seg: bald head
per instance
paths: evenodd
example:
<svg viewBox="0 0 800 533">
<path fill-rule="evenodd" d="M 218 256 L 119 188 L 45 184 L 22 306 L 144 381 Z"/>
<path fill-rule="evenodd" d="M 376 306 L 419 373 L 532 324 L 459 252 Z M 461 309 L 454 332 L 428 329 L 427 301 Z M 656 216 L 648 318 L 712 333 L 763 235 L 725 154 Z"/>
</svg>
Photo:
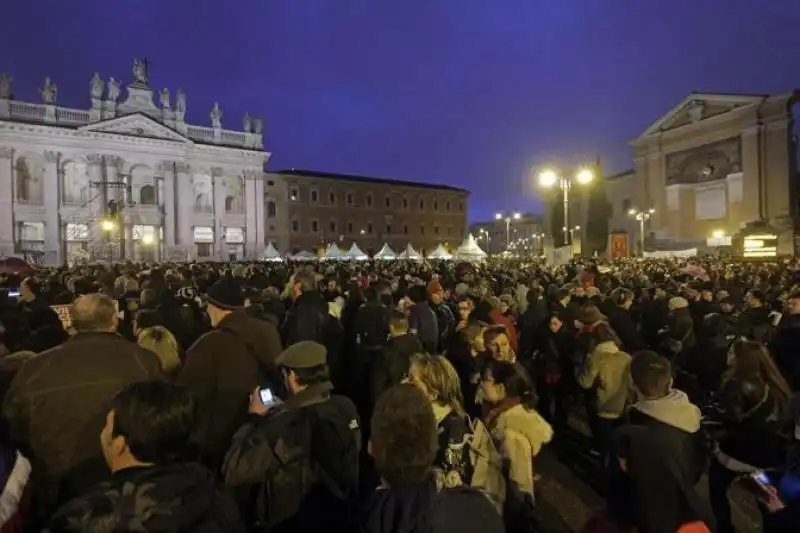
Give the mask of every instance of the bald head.
<svg viewBox="0 0 800 533">
<path fill-rule="evenodd" d="M 117 313 L 114 305 L 114 301 L 105 294 L 94 293 L 78 297 L 74 302 L 72 308 L 72 324 L 75 330 L 80 333 L 91 332 L 114 332 L 117 328 Z"/>
</svg>

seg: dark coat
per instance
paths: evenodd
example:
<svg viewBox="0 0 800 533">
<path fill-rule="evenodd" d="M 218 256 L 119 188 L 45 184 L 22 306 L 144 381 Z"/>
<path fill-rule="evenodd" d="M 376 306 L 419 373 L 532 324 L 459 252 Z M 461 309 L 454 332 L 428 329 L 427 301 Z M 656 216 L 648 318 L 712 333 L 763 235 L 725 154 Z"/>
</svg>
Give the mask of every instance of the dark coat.
<svg viewBox="0 0 800 533">
<path fill-rule="evenodd" d="M 316 291 L 311 291 L 300 295 L 292 304 L 286 314 L 281 330 L 281 336 L 284 346 L 288 347 L 302 341 L 312 341 L 325 344 L 325 326 L 329 316 L 328 302 Z"/>
<path fill-rule="evenodd" d="M 271 323 L 250 317 L 243 311 L 236 311 L 223 319 L 214 330 L 203 335 L 188 351 L 185 362 L 178 377 L 178 382 L 186 386 L 198 400 L 203 416 L 197 435 L 200 450 L 204 457 L 213 462 L 219 461 L 229 445 L 231 437 L 246 418 L 249 396 L 257 386 L 268 385 L 277 390 L 279 383 L 275 361 L 282 350 L 277 328 Z"/>
<path fill-rule="evenodd" d="M 388 388 L 401 382 L 409 370 L 410 359 L 412 355 L 423 352 L 423 348 L 418 338 L 412 335 L 407 334 L 391 338 L 387 346 L 381 351 L 376 354 L 372 363 L 371 392 L 372 406 L 376 402 L 378 397 Z"/>
<path fill-rule="evenodd" d="M 629 311 L 621 307 L 614 306 L 610 311 L 609 318 L 609 324 L 620 340 L 622 344 L 621 349 L 627 353 L 634 354 L 639 351 L 648 348 L 639 332 L 635 320 Z"/>
<path fill-rule="evenodd" d="M 45 532 L 73 532 L 114 533 L 140 531 L 151 533 L 169 533 L 177 531 L 188 533 L 239 533 L 245 531 L 233 498 L 218 486 L 214 475 L 203 466 L 197 464 L 125 468 L 114 473 L 109 481 L 103 483 L 63 506 L 51 519 Z"/>
<path fill-rule="evenodd" d="M 352 402 L 344 396 L 330 395 L 332 384 L 325 383 L 314 385 L 291 397 L 285 403 L 263 417 L 255 417 L 238 431 L 224 462 L 223 473 L 226 485 L 233 488 L 248 523 L 262 523 L 273 533 L 280 531 L 302 533 L 322 530 L 326 527 L 331 531 L 349 531 L 346 525 L 351 519 L 359 477 L 358 466 L 361 439 L 358 416 Z M 264 494 L 264 506 L 258 505 L 258 494 Z"/>
<path fill-rule="evenodd" d="M 53 505 L 75 496 L 105 477 L 108 473 L 99 444 L 99 435 L 105 423 L 111 400 L 126 385 L 139 381 L 165 378 L 159 358 L 156 354 L 124 339 L 115 333 L 80 333 L 61 345 L 38 355 L 24 362 L 14 378 L 3 405 L 4 414 L 9 422 L 12 437 L 31 458 L 36 485 L 39 511 L 50 512 Z"/>
</svg>

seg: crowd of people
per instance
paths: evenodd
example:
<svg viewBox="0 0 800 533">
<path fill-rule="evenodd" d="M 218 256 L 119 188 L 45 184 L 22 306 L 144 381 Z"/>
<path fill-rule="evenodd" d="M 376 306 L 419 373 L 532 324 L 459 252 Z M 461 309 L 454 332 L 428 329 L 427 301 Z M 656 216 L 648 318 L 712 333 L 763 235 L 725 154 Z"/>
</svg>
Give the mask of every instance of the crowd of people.
<svg viewBox="0 0 800 533">
<path fill-rule="evenodd" d="M 94 532 L 310 532 L 411 533 L 468 532 L 547 533 L 539 504 L 537 457 L 547 448 L 557 449 L 579 420 L 588 422 L 587 454 L 594 458 L 606 508 L 585 525 L 586 532 L 734 533 L 729 488 L 740 484 L 758 503 L 765 533 L 800 532 L 800 410 L 794 394 L 800 389 L 800 266 L 793 260 L 757 264 L 722 259 L 662 260 L 623 260 L 548 265 L 536 261 L 490 260 L 482 264 L 435 262 L 220 263 L 91 265 L 0 275 L 0 401 L 0 531 Z M 68 304 L 68 321 L 53 309 Z"/>
</svg>

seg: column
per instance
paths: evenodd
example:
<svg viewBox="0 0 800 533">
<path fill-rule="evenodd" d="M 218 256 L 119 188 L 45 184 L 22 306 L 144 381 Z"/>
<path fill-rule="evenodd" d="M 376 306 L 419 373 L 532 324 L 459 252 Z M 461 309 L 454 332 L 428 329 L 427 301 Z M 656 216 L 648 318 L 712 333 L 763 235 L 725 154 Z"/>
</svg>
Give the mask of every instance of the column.
<svg viewBox="0 0 800 533">
<path fill-rule="evenodd" d="M 194 190 L 191 173 L 191 168 L 189 164 L 181 162 L 174 162 L 175 176 L 175 190 L 177 193 L 175 200 L 176 218 L 177 222 L 175 235 L 176 241 L 176 245 L 180 245 L 184 251 L 189 252 L 194 256 L 193 220 Z"/>
<path fill-rule="evenodd" d="M 45 162 L 45 168 L 43 174 L 43 202 L 45 209 L 45 243 L 44 247 L 46 263 L 50 265 L 58 265 L 62 263 L 62 249 L 60 219 L 60 202 L 58 196 L 60 176 L 61 153 L 47 150 L 44 154 Z"/>
<path fill-rule="evenodd" d="M 211 171 L 212 189 L 213 201 L 212 199 L 213 211 L 216 255 L 220 258 L 224 259 L 227 255 L 225 235 L 225 226 L 224 222 L 225 216 L 225 203 L 226 189 L 224 181 L 224 172 L 222 168 L 216 167 L 212 167 Z"/>
<path fill-rule="evenodd" d="M 9 256 L 14 254 L 14 227 L 13 204 L 13 159 L 14 151 L 12 148 L 0 146 L 0 256 Z"/>
<path fill-rule="evenodd" d="M 73 217 L 75 223 L 87 224 L 89 232 L 89 241 L 90 253 L 95 251 L 105 258 L 107 250 L 104 250 L 105 243 L 104 242 L 102 229 L 100 225 L 105 212 L 105 208 L 103 202 L 104 195 L 102 190 L 97 184 L 103 183 L 103 177 L 102 166 L 103 161 L 101 156 L 96 154 L 91 154 L 86 157 L 89 164 L 88 173 L 90 186 L 90 201 L 76 213 Z"/>
<path fill-rule="evenodd" d="M 264 246 L 265 219 L 264 190 L 263 171 L 259 170 L 248 170 L 243 172 L 245 187 L 244 192 L 246 219 L 246 249 L 247 257 L 253 259 L 259 258 L 263 252 Z"/>
<path fill-rule="evenodd" d="M 177 244 L 176 237 L 176 232 L 177 208 L 175 190 L 177 176 L 172 162 L 163 162 L 161 166 L 162 179 L 160 189 L 159 201 L 164 214 L 163 218 L 164 224 L 163 231 L 164 241 L 163 245 L 167 257 L 170 257 L 170 250 Z"/>
</svg>

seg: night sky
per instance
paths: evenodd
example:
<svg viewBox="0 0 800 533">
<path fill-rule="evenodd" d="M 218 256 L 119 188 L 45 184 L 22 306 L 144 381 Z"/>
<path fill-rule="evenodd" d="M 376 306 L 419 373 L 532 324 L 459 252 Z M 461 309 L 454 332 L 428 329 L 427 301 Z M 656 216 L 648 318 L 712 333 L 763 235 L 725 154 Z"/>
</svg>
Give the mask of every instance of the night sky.
<svg viewBox="0 0 800 533">
<path fill-rule="evenodd" d="M 632 165 L 627 142 L 693 90 L 712 92 L 784 92 L 800 86 L 800 0 L 228 0 L 2 0 L 0 11 L 0 70 L 12 74 L 18 100 L 41 101 L 36 91 L 47 74 L 57 83 L 62 106 L 89 107 L 89 79 L 94 71 L 130 82 L 133 57 L 149 57 L 151 87 L 186 90 L 190 122 L 210 125 L 208 113 L 215 100 L 222 104 L 224 127 L 240 129 L 244 111 L 265 117 L 271 168 L 299 168 L 443 183 L 472 190 L 471 220 L 489 217 L 497 210 L 540 210 L 531 170 L 553 162 L 568 168 L 601 156 L 607 173 L 625 170 Z"/>
</svg>

